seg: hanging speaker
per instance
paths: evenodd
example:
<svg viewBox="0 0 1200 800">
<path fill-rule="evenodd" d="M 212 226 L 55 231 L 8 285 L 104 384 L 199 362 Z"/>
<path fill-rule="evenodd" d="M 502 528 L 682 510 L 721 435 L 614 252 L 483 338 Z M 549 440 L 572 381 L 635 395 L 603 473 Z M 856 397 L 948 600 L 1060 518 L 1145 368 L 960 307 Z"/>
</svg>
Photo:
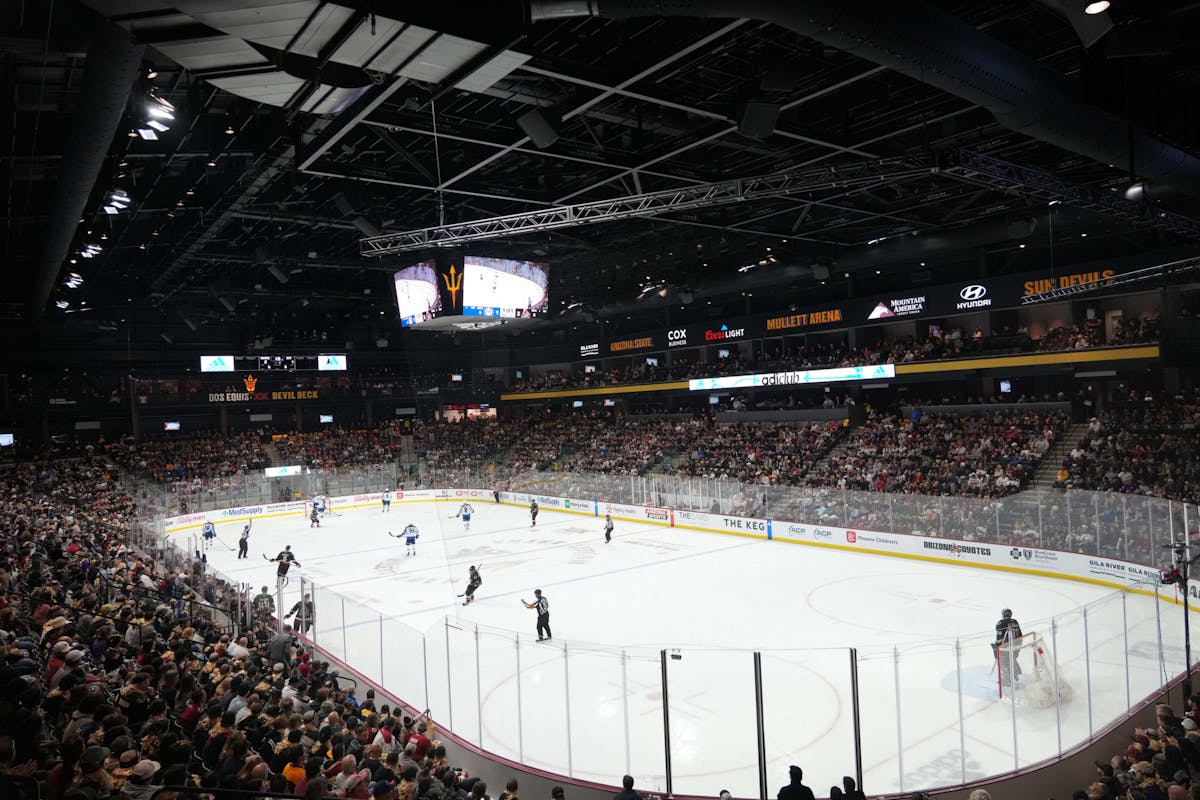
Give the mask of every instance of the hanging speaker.
<svg viewBox="0 0 1200 800">
<path fill-rule="evenodd" d="M 340 192 L 333 197 L 334 204 L 338 211 L 344 216 L 349 216 L 355 213 L 353 207 L 343 193 Z"/>
<path fill-rule="evenodd" d="M 534 108 L 517 118 L 516 123 L 525 135 L 529 137 L 539 149 L 548 148 L 558 140 L 559 134 L 553 125 L 539 109 Z"/>
<path fill-rule="evenodd" d="M 738 128 L 740 134 L 748 138 L 761 140 L 770 136 L 774 131 L 776 123 L 781 112 L 781 108 L 778 104 L 759 102 L 747 102 L 743 108 Z"/>
</svg>

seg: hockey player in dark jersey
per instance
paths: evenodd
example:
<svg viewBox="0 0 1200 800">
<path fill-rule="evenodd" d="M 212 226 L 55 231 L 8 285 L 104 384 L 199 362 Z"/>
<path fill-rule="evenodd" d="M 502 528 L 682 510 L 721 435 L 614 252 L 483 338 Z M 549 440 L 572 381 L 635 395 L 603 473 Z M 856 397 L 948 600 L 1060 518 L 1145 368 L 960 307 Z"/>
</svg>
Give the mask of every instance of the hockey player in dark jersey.
<svg viewBox="0 0 1200 800">
<path fill-rule="evenodd" d="M 605 539 L 606 543 L 610 542 L 614 525 L 611 516 L 606 514 L 606 519 L 604 529 Z"/>
<path fill-rule="evenodd" d="M 294 555 L 291 551 L 291 546 L 287 545 L 274 559 L 269 559 L 273 563 L 277 563 L 277 577 L 282 578 L 286 578 L 289 568 L 294 563 L 297 567 L 302 565 L 296 560 Z"/>
<path fill-rule="evenodd" d="M 539 509 L 536 499 L 532 499 L 530 505 L 531 523 L 531 527 L 536 526 L 536 520 L 538 515 Z"/>
<path fill-rule="evenodd" d="M 476 566 L 469 567 L 469 581 L 468 586 L 465 592 L 465 597 L 464 606 L 472 603 L 474 593 L 482 583 L 482 579 Z"/>
</svg>

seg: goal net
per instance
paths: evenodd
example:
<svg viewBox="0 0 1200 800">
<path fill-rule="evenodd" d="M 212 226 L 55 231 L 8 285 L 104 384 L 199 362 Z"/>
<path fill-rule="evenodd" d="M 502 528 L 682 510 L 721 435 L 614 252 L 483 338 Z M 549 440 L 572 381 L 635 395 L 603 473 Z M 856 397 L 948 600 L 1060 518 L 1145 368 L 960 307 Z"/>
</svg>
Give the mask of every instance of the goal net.
<svg viewBox="0 0 1200 800">
<path fill-rule="evenodd" d="M 999 692 L 1001 699 L 1010 699 L 1019 704 L 1035 707 L 1053 707 L 1057 701 L 1065 702 L 1071 698 L 1071 687 L 1060 670 L 1043 638 L 1036 631 L 1019 638 L 1003 642 L 995 647 Z"/>
</svg>

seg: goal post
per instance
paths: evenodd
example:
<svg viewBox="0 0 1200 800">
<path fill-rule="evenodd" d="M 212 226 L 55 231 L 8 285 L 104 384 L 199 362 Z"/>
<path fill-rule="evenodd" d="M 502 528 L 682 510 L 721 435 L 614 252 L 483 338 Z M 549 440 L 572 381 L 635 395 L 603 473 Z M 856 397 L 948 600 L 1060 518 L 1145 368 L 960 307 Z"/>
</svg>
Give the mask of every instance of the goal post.
<svg viewBox="0 0 1200 800">
<path fill-rule="evenodd" d="M 1035 631 L 1021 637 L 1003 641 L 995 646 L 996 666 L 999 694 L 1000 699 L 1011 699 L 1017 703 L 1034 707 L 1050 707 L 1060 701 L 1065 703 L 1071 696 L 1071 687 L 1060 670 L 1043 637 Z"/>
</svg>

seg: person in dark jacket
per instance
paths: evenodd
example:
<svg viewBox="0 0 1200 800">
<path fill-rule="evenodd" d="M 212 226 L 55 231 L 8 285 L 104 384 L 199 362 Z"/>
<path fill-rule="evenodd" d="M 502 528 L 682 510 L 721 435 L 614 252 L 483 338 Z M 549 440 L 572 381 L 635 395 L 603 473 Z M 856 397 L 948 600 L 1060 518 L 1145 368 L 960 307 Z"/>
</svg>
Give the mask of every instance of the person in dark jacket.
<svg viewBox="0 0 1200 800">
<path fill-rule="evenodd" d="M 629 775 L 624 775 L 622 781 L 623 788 L 621 792 L 617 793 L 613 796 L 613 800 L 641 800 L 640 795 L 633 789 L 634 783 L 633 777 Z"/>
<path fill-rule="evenodd" d="M 789 767 L 790 783 L 780 789 L 777 796 L 779 800 L 816 800 L 811 789 L 802 783 L 803 771 L 799 766 L 793 765 Z"/>
</svg>

